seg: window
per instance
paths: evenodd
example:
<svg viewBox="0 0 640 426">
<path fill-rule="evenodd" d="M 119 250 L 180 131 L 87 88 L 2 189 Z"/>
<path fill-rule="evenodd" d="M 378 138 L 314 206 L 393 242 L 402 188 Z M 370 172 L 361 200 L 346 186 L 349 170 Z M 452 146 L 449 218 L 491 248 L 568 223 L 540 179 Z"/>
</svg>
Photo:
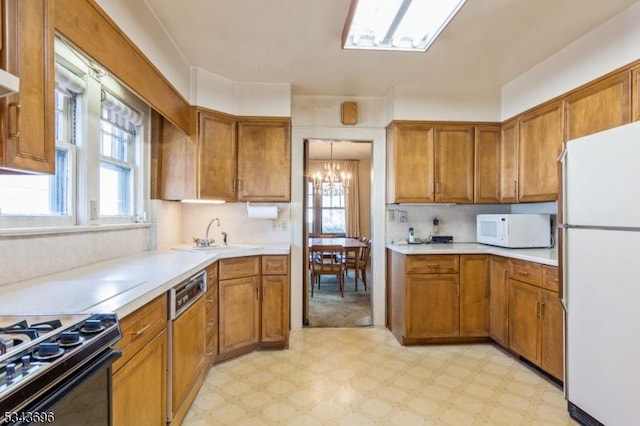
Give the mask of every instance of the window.
<svg viewBox="0 0 640 426">
<path fill-rule="evenodd" d="M 346 223 L 344 190 L 341 195 L 317 193 L 314 190 L 313 182 L 309 181 L 307 185 L 308 207 L 307 215 L 308 221 L 308 230 L 311 235 L 329 235 L 342 236 L 346 235 Z"/>
<path fill-rule="evenodd" d="M 102 216 L 133 216 L 133 205 L 134 171 L 136 167 L 135 145 L 137 126 L 141 121 L 139 115 L 129 107 L 106 93 L 103 93 L 103 100 L 101 108 L 100 141 L 100 207 Z"/>
<path fill-rule="evenodd" d="M 56 55 L 56 80 L 54 117 L 56 145 L 55 158 L 56 172 L 55 176 L 41 175 L 20 175 L 0 176 L 0 227 L 14 227 L 84 225 L 91 223 L 132 223 L 145 211 L 145 181 L 144 164 L 149 155 L 148 144 L 144 143 L 144 113 L 149 108 L 93 62 L 80 54 L 58 38 L 55 43 Z"/>
</svg>

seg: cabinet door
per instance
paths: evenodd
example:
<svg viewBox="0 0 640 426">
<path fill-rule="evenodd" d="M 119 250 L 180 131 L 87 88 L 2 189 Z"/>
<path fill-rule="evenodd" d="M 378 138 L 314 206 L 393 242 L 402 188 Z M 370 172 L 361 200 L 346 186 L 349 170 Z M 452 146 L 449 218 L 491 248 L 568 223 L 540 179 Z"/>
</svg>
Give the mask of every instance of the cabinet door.
<svg viewBox="0 0 640 426">
<path fill-rule="evenodd" d="M 470 336 L 481 337 L 489 335 L 489 292 L 490 264 L 488 255 L 460 255 L 460 336 Z"/>
<path fill-rule="evenodd" d="M 540 348 L 541 336 L 540 313 L 541 308 L 540 297 L 541 289 L 515 280 L 509 279 L 509 348 L 535 364 L 540 364 Z"/>
<path fill-rule="evenodd" d="M 564 340 L 563 341 L 564 323 L 564 311 L 561 303 L 558 294 L 554 292 L 542 290 L 542 335 L 541 362 L 540 367 L 560 380 L 563 380 Z"/>
<path fill-rule="evenodd" d="M 289 328 L 289 275 L 266 275 L 262 277 L 262 283 L 261 342 L 264 343 L 281 343 L 286 344 L 288 340 Z"/>
<path fill-rule="evenodd" d="M 198 170 L 199 174 L 198 185 L 198 195 L 200 199 L 216 199 L 230 201 L 236 200 L 237 149 L 236 132 L 236 123 L 233 118 L 222 114 L 200 111 L 199 116 L 198 139 Z"/>
<path fill-rule="evenodd" d="M 559 168 L 557 160 L 560 153 L 563 139 L 563 122 L 562 103 L 557 101 L 534 110 L 522 116 L 519 123 L 519 146 L 518 150 L 519 160 L 519 186 L 518 193 L 520 202 L 543 201 L 556 201 L 558 194 L 558 182 Z"/>
<path fill-rule="evenodd" d="M 113 375 L 112 388 L 112 413 L 114 425 L 166 425 L 166 372 L 167 336 L 166 331 L 162 331 L 123 366 L 118 372 Z"/>
<path fill-rule="evenodd" d="M 455 337 L 459 335 L 459 274 L 408 274 L 406 278 L 406 294 L 405 301 L 406 305 L 405 318 L 407 338 Z"/>
<path fill-rule="evenodd" d="M 500 203 L 501 170 L 500 165 L 500 126 L 479 126 L 475 128 L 475 168 L 474 199 L 476 203 Z"/>
<path fill-rule="evenodd" d="M 566 129 L 565 140 L 569 140 L 623 125 L 630 122 L 631 116 L 631 73 L 626 70 L 600 80 L 568 95 L 565 99 L 565 107 Z"/>
<path fill-rule="evenodd" d="M 509 301 L 507 279 L 507 260 L 504 258 L 492 257 L 491 261 L 490 280 L 490 323 L 489 334 L 491 338 L 504 347 L 508 347 L 508 313 Z"/>
<path fill-rule="evenodd" d="M 172 350 L 171 366 L 172 388 L 172 412 L 176 413 L 204 368 L 206 338 L 205 340 L 206 317 L 206 297 L 202 297 L 172 322 Z"/>
<path fill-rule="evenodd" d="M 290 121 L 277 121 L 242 121 L 238 123 L 238 187 L 237 196 L 239 201 L 275 201 L 286 202 L 290 201 L 291 174 L 290 167 L 291 148 L 290 137 Z"/>
<path fill-rule="evenodd" d="M 391 203 L 408 202 L 434 202 L 434 130 L 432 126 L 421 124 L 402 124 L 394 123 L 387 130 L 387 202 Z"/>
<path fill-rule="evenodd" d="M 21 171 L 51 174 L 55 172 L 54 99 L 54 26 L 51 0 L 38 1 L 5 0 L 3 15 L 6 26 L 3 37 L 4 44 L 2 52 L 3 68 L 20 78 L 20 92 L 9 96 L 1 100 L 2 110 L 2 125 L 3 133 L 0 138 L 0 168 Z"/>
<path fill-rule="evenodd" d="M 500 146 L 500 168 L 501 172 L 500 181 L 500 203 L 517 203 L 518 199 L 518 158 L 517 154 L 518 138 L 518 120 L 514 119 L 506 122 L 502 126 L 502 132 Z"/>
<path fill-rule="evenodd" d="M 155 198 L 166 200 L 172 200 L 193 199 L 197 198 L 197 158 L 198 144 L 187 134 L 154 111 L 151 112 L 155 123 L 152 127 L 152 150 L 158 153 L 155 164 L 157 168 L 155 177 L 158 181 Z"/>
<path fill-rule="evenodd" d="M 219 281 L 219 353 L 221 360 L 227 354 L 235 350 L 250 349 L 254 348 L 258 341 L 260 332 L 259 327 L 260 320 L 259 315 L 259 278 L 254 276 L 224 280 Z"/>
<path fill-rule="evenodd" d="M 474 126 L 456 125 L 454 126 L 440 126 L 436 128 L 434 147 L 435 167 L 435 202 L 466 203 L 473 203 L 474 183 Z"/>
</svg>

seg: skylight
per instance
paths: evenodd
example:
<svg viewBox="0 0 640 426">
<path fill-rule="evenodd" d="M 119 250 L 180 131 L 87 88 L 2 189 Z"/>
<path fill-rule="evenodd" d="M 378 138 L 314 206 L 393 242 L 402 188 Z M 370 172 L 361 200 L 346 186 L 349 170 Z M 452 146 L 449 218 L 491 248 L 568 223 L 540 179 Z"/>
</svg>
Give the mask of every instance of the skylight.
<svg viewBox="0 0 640 426">
<path fill-rule="evenodd" d="M 343 48 L 350 49 L 388 50 L 413 51 L 426 51 L 449 22 L 467 0 L 352 0 L 351 8 L 343 34 Z"/>
</svg>

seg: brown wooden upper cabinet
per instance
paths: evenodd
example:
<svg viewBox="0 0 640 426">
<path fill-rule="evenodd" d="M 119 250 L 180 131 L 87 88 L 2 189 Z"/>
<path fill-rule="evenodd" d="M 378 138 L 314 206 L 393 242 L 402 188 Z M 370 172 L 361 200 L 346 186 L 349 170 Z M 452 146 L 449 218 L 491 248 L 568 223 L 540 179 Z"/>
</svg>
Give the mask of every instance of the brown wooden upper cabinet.
<svg viewBox="0 0 640 426">
<path fill-rule="evenodd" d="M 556 101 L 551 103 L 542 105 L 519 117 L 518 148 L 518 201 L 523 202 L 555 201 L 558 196 L 558 177 L 559 171 L 557 159 L 561 151 L 563 139 L 563 116 L 562 101 Z"/>
<path fill-rule="evenodd" d="M 220 113 L 200 110 L 198 114 L 198 199 L 213 199 L 231 201 L 236 200 L 237 176 L 237 151 L 236 122 L 234 117 Z"/>
<path fill-rule="evenodd" d="M 290 198 L 290 184 L 291 180 L 290 165 L 291 146 L 290 137 L 290 120 L 286 118 L 239 118 L 226 114 L 205 110 L 198 110 L 198 165 L 197 194 L 199 199 L 210 199 L 230 201 L 261 201 L 288 202 Z"/>
<path fill-rule="evenodd" d="M 409 203 L 413 202 L 424 203 L 436 202 L 453 203 L 473 203 L 474 141 L 474 129 L 473 125 L 448 124 L 440 126 L 429 123 L 409 122 L 393 122 L 387 128 L 387 202 L 392 203 Z"/>
<path fill-rule="evenodd" d="M 500 126 L 477 126 L 475 129 L 475 162 L 474 199 L 476 203 L 499 203 L 501 195 L 501 146 L 500 141 L 501 137 L 500 130 Z"/>
<path fill-rule="evenodd" d="M 4 31 L 1 55 L 1 67 L 20 78 L 20 92 L 6 97 L 0 102 L 2 135 L 0 139 L 0 169 L 33 173 L 55 173 L 54 102 L 54 25 L 50 0 L 34 1 L 7 0 L 2 3 L 3 7 L 2 14 Z"/>
<path fill-rule="evenodd" d="M 429 203 L 434 201 L 434 126 L 426 123 L 399 123 L 393 122 L 387 128 L 387 202 L 391 203 L 414 202 L 422 202 Z"/>
<path fill-rule="evenodd" d="M 238 121 L 238 163 L 237 167 L 238 179 L 237 200 L 242 201 L 275 201 L 288 202 L 290 198 L 291 174 L 290 161 L 291 153 L 290 130 L 290 119 L 271 119 L 267 120 L 257 119 L 244 120 Z"/>
<path fill-rule="evenodd" d="M 447 203 L 474 203 L 474 127 L 470 125 L 453 125 L 436 126 L 434 147 L 435 171 L 435 201 Z"/>
<path fill-rule="evenodd" d="M 640 121 L 640 65 L 635 65 L 631 70 L 631 81 L 632 97 L 632 121 Z"/>
<path fill-rule="evenodd" d="M 610 76 L 600 79 L 568 95 L 565 99 L 565 114 L 566 119 L 565 134 L 565 140 L 569 140 L 629 123 L 631 118 L 631 72 L 627 69 Z"/>
<path fill-rule="evenodd" d="M 518 119 L 513 119 L 503 123 L 501 131 L 500 152 L 500 203 L 517 203 L 518 199 Z"/>
</svg>

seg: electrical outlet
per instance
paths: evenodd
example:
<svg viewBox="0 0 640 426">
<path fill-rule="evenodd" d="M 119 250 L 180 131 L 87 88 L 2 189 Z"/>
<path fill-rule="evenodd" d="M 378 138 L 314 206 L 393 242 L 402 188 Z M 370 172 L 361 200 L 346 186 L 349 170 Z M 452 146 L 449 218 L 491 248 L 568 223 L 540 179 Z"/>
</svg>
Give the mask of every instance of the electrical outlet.
<svg viewBox="0 0 640 426">
<path fill-rule="evenodd" d="M 90 200 L 90 221 L 94 221 L 98 220 L 98 201 L 96 200 Z"/>
<path fill-rule="evenodd" d="M 273 230 L 275 231 L 282 232 L 286 232 L 288 228 L 288 222 L 286 221 L 280 221 L 274 220 L 273 223 Z"/>
<path fill-rule="evenodd" d="M 398 216 L 399 222 L 407 222 L 407 211 L 398 211 Z"/>
</svg>

